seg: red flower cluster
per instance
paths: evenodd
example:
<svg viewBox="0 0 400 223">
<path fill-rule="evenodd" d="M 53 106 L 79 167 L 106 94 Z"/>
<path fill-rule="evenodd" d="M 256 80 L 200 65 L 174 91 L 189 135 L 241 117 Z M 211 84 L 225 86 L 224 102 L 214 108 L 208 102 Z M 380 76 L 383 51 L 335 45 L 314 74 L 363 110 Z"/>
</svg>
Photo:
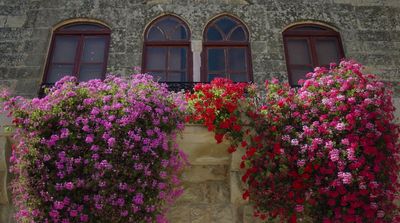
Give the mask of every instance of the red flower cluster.
<svg viewBox="0 0 400 223">
<path fill-rule="evenodd" d="M 215 138 L 217 143 L 221 143 L 226 134 L 230 139 L 237 138 L 242 139 L 245 132 L 243 127 L 247 123 L 239 117 L 242 112 L 241 108 L 250 108 L 248 99 L 245 95 L 250 92 L 250 85 L 246 83 L 235 83 L 230 80 L 221 78 L 216 78 L 209 84 L 197 84 L 194 88 L 194 93 L 187 94 L 188 105 L 192 110 L 191 114 L 187 117 L 187 122 L 199 123 L 203 124 L 207 127 L 209 131 L 215 131 Z M 230 152 L 234 152 L 238 143 L 236 142 L 227 150 Z M 238 106 L 245 104 L 247 106 Z"/>
<path fill-rule="evenodd" d="M 400 169 L 399 162 L 399 126 L 393 122 L 394 107 L 391 102 L 392 92 L 373 75 L 364 75 L 359 64 L 349 61 L 342 61 L 338 67 L 332 65 L 330 69 L 318 68 L 308 75 L 308 80 L 302 82 L 302 87 L 293 90 L 286 84 L 281 84 L 276 80 L 266 83 L 266 93 L 265 97 L 254 100 L 245 97 L 245 84 L 234 84 L 227 80 L 218 79 L 210 84 L 196 86 L 195 93 L 188 96 L 190 106 L 194 107 L 194 113 L 188 119 L 205 124 L 209 130 L 215 131 L 216 142 L 221 142 L 226 134 L 231 142 L 230 152 L 234 152 L 239 144 L 247 150 L 239 167 L 246 170 L 241 180 L 249 186 L 243 194 L 243 199 L 249 199 L 255 209 L 255 215 L 263 219 L 279 217 L 290 222 L 296 222 L 302 219 L 325 223 L 342 222 L 400 222 L 398 206 L 394 202 L 398 197 L 399 184 L 397 175 Z"/>
</svg>

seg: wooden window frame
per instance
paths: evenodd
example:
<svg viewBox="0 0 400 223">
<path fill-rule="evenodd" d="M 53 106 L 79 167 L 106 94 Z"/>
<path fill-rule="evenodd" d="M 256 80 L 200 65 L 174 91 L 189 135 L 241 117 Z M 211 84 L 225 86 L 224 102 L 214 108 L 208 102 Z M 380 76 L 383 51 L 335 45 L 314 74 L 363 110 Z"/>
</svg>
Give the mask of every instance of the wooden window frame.
<svg viewBox="0 0 400 223">
<path fill-rule="evenodd" d="M 165 15 L 156 19 L 150 23 L 147 27 L 144 32 L 144 37 L 142 59 L 142 73 L 157 72 L 165 72 L 167 78 L 169 72 L 182 72 L 182 70 L 170 70 L 168 60 L 169 62 L 169 48 L 184 48 L 187 50 L 186 59 L 187 63 L 186 74 L 187 74 L 186 81 L 178 81 L 181 82 L 193 82 L 193 63 L 191 45 L 191 33 L 189 28 L 187 24 L 183 20 L 176 16 L 172 15 Z M 148 40 L 147 35 L 148 37 L 149 30 L 157 23 L 167 18 L 171 18 L 177 21 L 186 29 L 187 39 L 185 40 L 166 40 L 156 41 Z M 166 48 L 167 50 L 167 54 L 165 64 L 165 70 L 157 69 L 147 69 L 147 57 L 148 53 L 147 50 L 149 47 L 153 47 Z M 177 82 L 175 81 L 170 81 L 166 80 L 165 83 L 172 82 Z"/>
<path fill-rule="evenodd" d="M 42 86 L 50 85 L 55 83 L 48 83 L 49 70 L 51 65 L 56 64 L 70 64 L 74 66 L 73 70 L 72 75 L 79 79 L 79 71 L 82 64 L 103 64 L 102 69 L 102 79 L 104 79 L 107 66 L 110 43 L 111 30 L 107 27 L 101 24 L 92 22 L 78 22 L 76 23 L 70 23 L 58 28 L 54 31 L 52 36 L 50 49 L 46 64 L 45 71 L 42 81 Z M 78 42 L 73 63 L 52 63 L 53 56 L 55 52 L 56 47 L 56 43 L 55 38 L 61 36 L 78 37 Z M 95 36 L 105 37 L 105 41 L 104 58 L 102 63 L 98 62 L 92 62 L 94 63 L 86 62 L 80 62 L 83 54 L 84 40 L 87 37 L 97 37 Z M 95 30 L 67 30 L 63 29 L 76 25 L 93 25 L 101 27 L 103 29 Z"/>
<path fill-rule="evenodd" d="M 250 42 L 249 41 L 249 33 L 247 27 L 238 19 L 232 16 L 228 15 L 221 15 L 211 20 L 206 26 L 203 33 L 203 48 L 201 58 L 201 82 L 208 82 L 208 73 L 210 73 L 208 69 L 208 49 L 219 48 L 224 49 L 225 71 L 229 73 L 242 73 L 244 72 L 228 70 L 229 69 L 228 60 L 228 56 L 226 52 L 231 48 L 244 48 L 246 52 L 245 54 L 246 58 L 246 70 L 248 82 L 253 82 L 253 72 Z M 232 41 L 228 40 L 216 41 L 209 41 L 207 38 L 207 33 L 210 27 L 211 27 L 219 20 L 225 17 L 231 19 L 237 23 L 237 27 L 233 28 L 228 35 L 229 37 L 239 26 L 243 29 L 246 39 L 245 41 Z M 224 39 L 224 35 L 222 38 Z"/>
<path fill-rule="evenodd" d="M 287 29 L 283 33 L 283 39 L 287 70 L 289 83 L 292 83 L 292 67 L 309 65 L 313 68 L 319 66 L 327 66 L 330 64 L 320 64 L 318 60 L 316 44 L 316 39 L 322 39 L 324 38 L 335 39 L 338 47 L 339 58 L 344 58 L 345 56 L 341 39 L 340 33 L 328 27 L 319 24 L 308 23 L 304 24 L 301 24 L 293 26 Z M 287 44 L 289 39 L 300 39 L 307 40 L 308 44 L 309 52 L 310 56 L 311 64 L 291 64 L 290 62 L 288 46 Z M 310 26 L 317 27 L 322 30 L 294 30 L 297 28 L 306 27 Z M 298 87 L 298 84 L 291 84 L 292 87 Z"/>
</svg>

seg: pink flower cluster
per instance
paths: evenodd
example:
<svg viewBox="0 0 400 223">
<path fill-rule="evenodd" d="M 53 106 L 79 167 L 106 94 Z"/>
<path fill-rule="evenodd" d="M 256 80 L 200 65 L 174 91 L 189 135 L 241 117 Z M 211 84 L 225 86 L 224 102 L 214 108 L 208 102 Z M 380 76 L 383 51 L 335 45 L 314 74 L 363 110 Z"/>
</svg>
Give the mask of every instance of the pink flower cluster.
<svg viewBox="0 0 400 223">
<path fill-rule="evenodd" d="M 398 210 L 394 200 L 398 198 L 399 184 L 398 178 L 399 168 L 399 126 L 395 124 L 393 115 L 394 107 L 391 100 L 392 93 L 385 84 L 381 82 L 373 75 L 361 73 L 361 65 L 350 61 L 342 61 L 339 66 L 333 65 L 329 68 L 317 68 L 307 75 L 309 79 L 303 81 L 299 89 L 292 89 L 275 81 L 266 84 L 267 94 L 258 119 L 254 120 L 255 131 L 258 135 L 258 140 L 251 139 L 249 145 L 257 148 L 257 152 L 247 153 L 243 158 L 243 165 L 247 170 L 243 179 L 250 187 L 245 193 L 256 206 L 256 214 L 262 218 L 280 216 L 290 222 L 295 222 L 300 218 L 308 216 L 315 222 L 331 223 L 336 222 L 399 222 Z"/>
<path fill-rule="evenodd" d="M 128 79 L 124 79 L 109 75 L 104 81 L 96 80 L 77 84 L 74 77 L 65 77 L 52 87 L 45 97 L 40 99 L 24 100 L 3 96 L 7 101 L 4 106 L 14 115 L 14 122 L 18 128 L 16 138 L 20 143 L 13 149 L 11 170 L 17 175 L 13 185 L 14 200 L 18 208 L 16 216 L 18 221 L 25 222 L 164 222 L 165 205 L 173 201 L 182 191 L 178 175 L 186 162 L 184 154 L 179 150 L 175 142 L 176 132 L 183 129 L 185 104 L 184 96 L 168 92 L 167 88 L 153 81 L 150 75 L 137 74 Z"/>
</svg>

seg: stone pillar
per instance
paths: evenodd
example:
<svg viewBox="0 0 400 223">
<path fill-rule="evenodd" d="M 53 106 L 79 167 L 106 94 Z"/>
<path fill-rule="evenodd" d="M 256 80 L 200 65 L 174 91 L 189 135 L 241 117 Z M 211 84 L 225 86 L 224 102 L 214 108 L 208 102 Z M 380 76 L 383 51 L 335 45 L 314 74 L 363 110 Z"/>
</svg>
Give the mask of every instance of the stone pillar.
<svg viewBox="0 0 400 223">
<path fill-rule="evenodd" d="M 193 81 L 196 82 L 200 82 L 201 80 L 201 58 L 202 44 L 202 40 L 192 40 L 191 43 L 191 47 L 193 55 Z"/>
<path fill-rule="evenodd" d="M 13 210 L 11 202 L 11 198 L 10 193 L 8 189 L 10 177 L 8 170 L 9 166 L 9 160 L 11 153 L 11 131 L 5 131 L 6 126 L 12 127 L 11 124 L 10 119 L 4 116 L 4 114 L 0 116 L 0 222 L 5 223 L 10 223 L 14 222 L 12 217 L 13 215 L 12 210 Z"/>
</svg>

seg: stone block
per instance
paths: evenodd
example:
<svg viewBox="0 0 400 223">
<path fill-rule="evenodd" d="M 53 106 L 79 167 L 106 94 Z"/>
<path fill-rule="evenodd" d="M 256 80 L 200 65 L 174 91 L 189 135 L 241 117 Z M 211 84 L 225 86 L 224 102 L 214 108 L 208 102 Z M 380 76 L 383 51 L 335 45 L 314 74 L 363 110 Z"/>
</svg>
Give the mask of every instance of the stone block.
<svg viewBox="0 0 400 223">
<path fill-rule="evenodd" d="M 215 181 L 219 181 L 227 179 L 228 173 L 228 166 L 224 165 L 201 166 L 197 165 L 193 165 L 186 168 L 182 176 L 183 181 L 188 182 L 197 183 L 195 182 Z"/>
<path fill-rule="evenodd" d="M 13 28 L 22 27 L 25 23 L 27 19 L 27 16 L 25 15 L 21 16 L 7 16 L 7 21 L 6 19 L 5 27 L 11 27 Z"/>
<path fill-rule="evenodd" d="M 212 205 L 211 208 L 211 217 L 210 222 L 215 223 L 234 223 L 239 221 L 238 216 L 235 209 L 236 209 L 233 205 L 229 204 L 222 204 L 220 205 Z"/>
<path fill-rule="evenodd" d="M 207 182 L 205 185 L 206 192 L 205 195 L 206 202 L 209 204 L 228 204 L 230 201 L 230 190 L 229 186 L 226 182 L 222 181 L 214 181 L 212 182 Z"/>
<path fill-rule="evenodd" d="M 177 203 L 177 204 L 186 203 L 206 203 L 206 199 L 205 196 L 206 192 L 206 188 L 205 184 L 193 183 L 186 183 L 182 186 L 184 186 L 184 191 L 182 195 L 178 198 Z"/>
<path fill-rule="evenodd" d="M 179 205 L 177 206 L 172 207 L 168 210 L 167 217 L 170 222 L 179 223 L 185 223 L 189 221 L 190 217 L 190 209 L 185 205 Z"/>
<path fill-rule="evenodd" d="M 244 200 L 242 197 L 242 195 L 245 189 L 245 187 L 241 180 L 241 175 L 242 177 L 243 173 L 236 171 L 232 171 L 230 175 L 230 201 L 232 204 L 239 205 L 247 204 L 248 202 L 248 200 Z"/>
<path fill-rule="evenodd" d="M 182 135 L 182 137 L 178 137 L 178 143 L 180 147 L 188 156 L 190 164 L 195 165 L 224 165 L 229 164 L 230 158 L 230 154 L 226 151 L 229 145 L 226 141 L 220 144 L 216 144 L 213 132 L 208 132 L 206 128 L 202 126 L 198 125 L 187 125 Z"/>
<path fill-rule="evenodd" d="M 210 206 L 206 205 L 196 205 L 191 207 L 190 208 L 190 223 L 206 223 L 211 222 L 211 217 L 210 212 L 211 214 L 211 210 Z"/>
<path fill-rule="evenodd" d="M 14 210 L 12 206 L 10 205 L 0 205 L 0 222 L 3 223 L 14 223 L 15 221 L 13 217 L 13 210 Z"/>
<path fill-rule="evenodd" d="M 8 141 L 6 136 L 0 136 L 0 171 L 7 171 L 8 167 L 7 166 L 8 158 L 10 151 L 10 145 Z"/>
<path fill-rule="evenodd" d="M 7 171 L 0 171 L 0 205 L 2 205 L 9 204 L 10 202 L 9 196 L 7 188 L 8 181 L 7 176 Z"/>
</svg>

